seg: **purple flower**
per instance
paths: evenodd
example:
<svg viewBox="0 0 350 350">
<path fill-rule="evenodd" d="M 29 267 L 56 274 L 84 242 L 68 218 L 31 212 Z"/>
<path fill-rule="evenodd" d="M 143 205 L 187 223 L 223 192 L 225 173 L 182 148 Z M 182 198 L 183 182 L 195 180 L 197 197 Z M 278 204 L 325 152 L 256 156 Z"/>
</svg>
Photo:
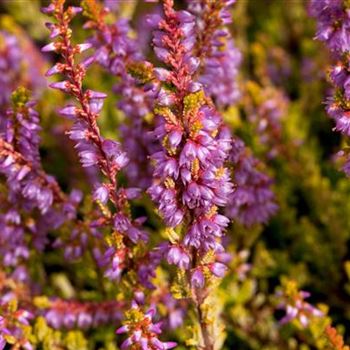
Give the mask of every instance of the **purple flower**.
<svg viewBox="0 0 350 350">
<path fill-rule="evenodd" d="M 205 281 L 203 273 L 201 269 L 199 268 L 198 268 L 192 273 L 191 278 L 191 285 L 195 288 L 203 288 L 205 283 Z"/>
<path fill-rule="evenodd" d="M 169 250 L 167 254 L 167 260 L 169 264 L 173 264 L 177 265 L 180 269 L 188 269 L 190 263 L 190 259 L 189 255 L 184 249 L 179 246 L 174 245 L 169 248 Z"/>
<path fill-rule="evenodd" d="M 103 185 L 98 185 L 94 192 L 93 196 L 94 200 L 99 200 L 101 203 L 106 204 L 108 200 L 109 195 L 109 191 L 107 187 L 106 186 L 102 184 Z"/>
<path fill-rule="evenodd" d="M 226 264 L 225 266 L 224 264 L 217 262 L 215 262 L 209 266 L 210 271 L 217 277 L 223 277 L 225 274 L 227 270 Z"/>
<path fill-rule="evenodd" d="M 310 12 L 313 17 L 317 18 L 317 29 L 316 38 L 321 41 L 324 41 L 331 51 L 335 51 L 338 55 L 348 50 L 350 42 L 349 29 L 350 24 L 347 12 L 342 1 L 340 0 L 310 0 Z"/>
<path fill-rule="evenodd" d="M 154 27 L 153 40 L 156 55 L 167 67 L 155 68 L 155 74 L 161 81 L 154 83 L 156 124 L 152 135 L 162 145 L 161 149 L 154 152 L 151 157 L 154 162 L 153 183 L 148 192 L 158 208 L 160 214 L 169 228 L 179 226 L 184 233 L 182 239 L 170 245 L 166 253 L 168 263 L 177 265 L 181 269 L 190 269 L 190 262 L 197 264 L 189 275 L 191 285 L 196 289 L 204 285 L 203 269 L 221 277 L 226 266 L 221 263 L 208 261 L 203 267 L 200 261 L 207 252 L 222 251 L 221 239 L 229 220 L 218 212 L 218 207 L 225 206 L 228 202 L 233 190 L 229 172 L 225 167 L 231 145 L 231 140 L 228 134 L 224 140 L 221 134 L 223 123 L 222 118 L 213 105 L 209 103 L 201 84 L 195 80 L 195 75 L 200 65 L 200 59 L 193 56 L 195 41 L 195 17 L 187 11 L 174 11 L 171 1 L 164 1 L 164 19 L 155 16 L 150 19 Z"/>
</svg>

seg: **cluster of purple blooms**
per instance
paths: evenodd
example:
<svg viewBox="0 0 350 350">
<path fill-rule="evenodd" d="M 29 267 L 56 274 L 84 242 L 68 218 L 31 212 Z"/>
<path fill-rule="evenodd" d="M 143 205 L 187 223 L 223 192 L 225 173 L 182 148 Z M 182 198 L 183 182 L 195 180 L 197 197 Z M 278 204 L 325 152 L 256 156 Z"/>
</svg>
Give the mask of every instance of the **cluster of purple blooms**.
<svg viewBox="0 0 350 350">
<path fill-rule="evenodd" d="M 23 332 L 20 325 L 28 326 L 30 321 L 34 316 L 27 311 L 22 309 L 7 313 L 3 306 L 0 305 L 0 309 L 3 313 L 0 316 L 0 349 L 4 349 L 9 340 L 13 338 L 18 340 L 17 344 L 20 344 L 21 348 L 25 350 L 32 350 L 33 348 L 29 341 L 24 337 Z"/>
<path fill-rule="evenodd" d="M 190 282 L 193 288 L 200 289 L 205 285 L 205 272 L 209 271 L 217 277 L 222 277 L 227 269 L 226 264 L 230 258 L 224 251 L 220 240 L 230 220 L 218 212 L 219 207 L 225 206 L 233 193 L 233 185 L 230 180 L 230 173 L 225 164 L 229 157 L 232 139 L 215 107 L 205 95 L 205 91 L 221 106 L 231 103 L 238 97 L 236 78 L 240 54 L 233 45 L 226 30 L 215 30 L 207 45 L 216 49 L 193 56 L 200 23 L 196 23 L 194 14 L 184 11 L 174 11 L 172 1 L 164 1 L 164 19 L 158 14 L 148 17 L 148 23 L 153 29 L 154 54 L 169 68 L 154 68 L 141 62 L 141 57 L 135 49 L 135 43 L 128 38 L 128 25 L 122 21 L 113 26 L 107 26 L 96 19 L 86 23 L 86 27 L 96 29 L 96 36 L 90 41 L 97 51 L 91 59 L 87 59 L 81 64 L 71 63 L 69 69 L 62 63 L 57 64 L 48 73 L 66 73 L 67 80 L 51 85 L 77 98 L 80 107 L 69 105 L 60 112 L 74 121 L 70 136 L 76 143 L 83 166 L 98 166 L 110 183 L 95 186 L 94 198 L 104 205 L 109 198 L 119 210 L 123 205 L 121 191 L 116 189 L 114 180 L 117 172 L 127 164 L 126 157 L 115 141 L 103 139 L 97 130 L 95 120 L 103 105 L 104 94 L 90 91 L 82 91 L 80 82 L 88 65 L 94 59 L 110 72 L 121 79 L 115 90 L 122 95 L 118 107 L 131 117 L 131 127 L 124 128 L 124 133 L 131 130 L 124 144 L 132 158 L 135 153 L 143 164 L 150 149 L 141 145 L 143 152 L 139 152 L 135 145 L 142 141 L 141 135 L 147 127 L 143 118 L 152 108 L 156 118 L 156 128 L 151 134 L 158 146 L 150 157 L 154 161 L 153 183 L 148 192 L 155 202 L 167 226 L 173 228 L 185 223 L 183 239 L 167 245 L 165 251 L 168 262 L 186 270 L 192 267 Z M 101 265 L 107 265 L 106 276 L 112 279 L 119 279 L 125 268 L 131 251 L 125 243 L 118 246 L 112 245 L 102 257 Z M 143 218 L 132 221 L 121 210 L 113 214 L 113 226 L 117 233 L 121 234 L 134 243 L 147 239 L 141 228 Z M 154 276 L 154 270 L 160 259 L 159 255 L 151 252 L 146 264 L 139 265 L 138 275 L 150 286 L 149 278 Z M 221 91 L 209 91 L 208 76 L 213 74 L 213 69 L 219 66 L 223 68 L 222 78 L 232 77 L 222 84 Z M 227 8 L 232 2 L 227 2 L 218 10 L 219 26 L 228 22 Z M 62 22 L 59 33 L 55 24 L 49 26 L 54 36 L 63 36 L 69 41 Z M 90 48 L 90 43 L 63 48 L 74 53 Z M 45 47 L 44 51 L 61 51 L 62 47 L 59 41 Z M 200 261 L 210 251 L 214 251 L 214 258 L 209 261 L 202 261 L 193 267 L 194 259 Z M 144 82 L 138 75 L 138 70 L 151 70 Z M 225 57 L 222 40 L 226 40 L 230 50 Z M 228 97 L 229 101 L 219 101 L 218 95 Z M 140 339 L 135 335 L 128 339 L 136 342 Z M 140 173 L 139 163 L 135 168 L 134 174 Z M 167 84 L 172 84 L 174 88 L 169 90 Z M 136 77 L 130 76 L 130 69 Z M 231 88 L 232 94 L 225 93 Z M 136 84 L 144 83 L 143 88 Z M 191 252 L 195 248 L 196 256 Z M 63 52 L 63 57 L 70 55 Z"/>
<path fill-rule="evenodd" d="M 3 160 L 1 170 L 6 176 L 10 184 L 9 188 L 15 193 L 21 193 L 23 197 L 29 199 L 28 204 L 38 207 L 43 214 L 48 210 L 53 203 L 54 199 L 54 180 L 41 173 L 41 169 L 39 151 L 39 132 L 40 130 L 38 113 L 33 108 L 33 103 L 29 100 L 23 107 L 16 110 L 9 110 L 5 124 L 5 131 L 1 138 L 4 143 L 4 151 L 2 156 Z"/>
<path fill-rule="evenodd" d="M 13 99 L 19 99 L 24 101 L 13 101 L 14 107 L 8 110 L 5 122 L 6 128 L 4 132 L 0 134 L 0 172 L 6 177 L 8 193 L 2 204 L 4 210 L 0 217 L 0 225 L 2 229 L 1 244 L 3 263 L 9 266 L 16 266 L 21 259 L 28 259 L 29 251 L 24 239 L 24 231 L 29 230 L 32 234 L 32 242 L 36 249 L 43 249 L 47 242 L 46 235 L 49 229 L 55 229 L 61 226 L 64 222 L 75 218 L 76 208 L 81 199 L 81 192 L 72 190 L 70 196 L 66 196 L 61 190 L 55 179 L 44 171 L 41 166 L 39 151 L 39 145 L 40 139 L 38 134 L 40 130 L 38 113 L 33 109 L 34 103 L 30 101 L 25 90 L 20 89 L 13 94 Z M 37 207 L 39 213 L 34 212 Z"/>
<path fill-rule="evenodd" d="M 275 201 L 275 196 L 271 189 L 272 180 L 264 172 L 263 165 L 258 159 L 254 157 L 241 140 L 236 139 L 233 143 L 230 159 L 235 166 L 233 173 L 234 180 L 237 187 L 230 197 L 229 203 L 226 209 L 227 216 L 238 221 L 245 226 L 249 227 L 255 224 L 262 223 L 266 223 L 271 216 L 277 211 L 278 207 Z"/>
<path fill-rule="evenodd" d="M 310 13 L 317 19 L 317 29 L 316 38 L 326 44 L 334 58 L 336 63 L 331 68 L 329 75 L 331 81 L 334 87 L 333 95 L 329 97 L 326 102 L 326 109 L 328 114 L 335 122 L 334 130 L 341 132 L 346 137 L 350 137 L 350 113 L 349 104 L 350 96 L 349 83 L 350 79 L 349 70 L 349 57 L 350 39 L 349 30 L 350 26 L 349 11 L 348 5 L 343 0 L 312 0 L 310 4 Z M 350 156 L 345 149 L 339 153 L 345 156 L 345 163 L 343 169 L 346 174 L 350 176 Z"/>
<path fill-rule="evenodd" d="M 309 297 L 310 297 L 310 293 L 302 290 L 292 294 L 286 293 L 285 295 L 282 291 L 277 292 L 277 297 L 283 299 L 281 303 L 278 306 L 279 309 L 285 310 L 285 316 L 280 320 L 280 324 L 286 324 L 296 320 L 305 328 L 309 325 L 311 318 L 316 317 L 323 317 L 324 313 L 304 300 Z"/>
<path fill-rule="evenodd" d="M 9 33 L 8 31 L 2 30 L 0 33 L 0 94 L 0 132 L 6 132 L 6 114 L 7 110 L 10 106 L 11 93 L 19 86 L 25 86 L 33 91 L 37 96 L 45 83 L 44 77 L 40 74 L 43 65 L 43 61 L 34 45 L 29 40 L 24 37 L 22 38 L 22 42 L 13 34 Z"/>
<path fill-rule="evenodd" d="M 0 234 L 0 251 L 1 255 L 0 266 L 3 266 L 13 280 L 13 284 L 19 283 L 33 287 L 27 267 L 27 262 L 30 258 L 33 247 L 37 251 L 43 251 L 48 244 L 47 232 L 59 228 L 64 222 L 74 220 L 76 216 L 76 210 L 82 195 L 79 191 L 73 190 L 69 196 L 65 195 L 61 190 L 55 179 L 42 169 L 39 151 L 39 133 L 41 129 L 39 125 L 39 115 L 34 109 L 35 103 L 29 99 L 27 91 L 19 88 L 13 95 L 13 105 L 2 118 L 2 122 L 5 127 L 0 134 L 0 172 L 6 179 L 7 184 L 6 189 L 1 195 Z M 35 316 L 25 308 L 13 309 L 12 303 L 17 303 L 17 297 L 11 292 L 5 294 L 2 289 L 0 303 L 0 348 L 5 347 L 5 340 L 16 339 L 16 344 L 28 350 L 33 348 L 23 334 L 21 325 L 29 325 L 29 320 Z M 0 281 L 1 290 L 3 281 Z"/>
<path fill-rule="evenodd" d="M 166 64 L 168 68 L 155 68 L 155 74 L 160 81 L 174 85 L 174 90 L 167 90 L 162 84 L 156 85 L 157 91 L 155 114 L 160 118 L 154 135 L 164 147 L 152 155 L 155 166 L 153 184 L 148 191 L 152 199 L 157 203 L 159 211 L 168 227 L 173 228 L 183 224 L 184 238 L 169 245 L 167 256 L 168 262 L 186 270 L 193 266 L 192 249 L 196 249 L 197 255 L 202 256 L 210 250 L 221 254 L 223 250 L 220 240 L 229 221 L 226 217 L 218 213 L 218 207 L 225 206 L 233 189 L 229 172 L 224 165 L 231 146 L 230 136 L 222 133 L 222 120 L 215 108 L 207 99 L 203 92 L 201 83 L 194 78 L 201 61 L 191 55 L 195 40 L 195 17 L 187 11 L 174 11 L 171 2 L 164 2 L 165 20 L 156 15 L 151 19 L 155 27 L 153 41 L 157 58 Z M 191 280 L 196 287 L 204 286 L 203 270 L 205 266 L 216 276 L 223 276 L 226 269 L 222 263 L 217 261 L 193 268 Z"/>
<path fill-rule="evenodd" d="M 154 305 L 144 312 L 144 296 L 142 292 L 136 292 L 134 300 L 132 301 L 130 310 L 127 312 L 126 319 L 123 326 L 117 329 L 116 333 L 119 334 L 127 333 L 128 337 L 121 345 L 121 349 L 124 350 L 132 347 L 136 347 L 142 350 L 152 349 L 157 350 L 165 350 L 174 348 L 177 344 L 174 342 L 163 342 L 158 339 L 158 335 L 162 332 L 162 322 L 154 322 L 154 318 L 156 314 L 156 309 Z"/>
<path fill-rule="evenodd" d="M 73 190 L 66 196 L 55 179 L 44 171 L 40 157 L 40 118 L 25 90 L 18 90 L 13 96 L 13 107 L 9 109 L 9 95 L 6 90 L 0 104 L 0 172 L 7 180 L 6 193 L 0 195 L 0 265 L 13 269 L 12 278 L 31 284 L 23 263 L 30 258 L 31 248 L 42 251 L 48 244 L 48 232 L 69 223 L 69 238 L 56 238 L 52 248 L 62 248 L 64 257 L 69 260 L 79 259 L 89 250 L 97 268 L 102 268 L 105 277 L 114 282 L 123 282 L 126 274 L 136 287 L 152 293 L 156 271 L 163 258 L 187 274 L 192 300 L 199 309 L 205 297 L 206 282 L 213 276 L 220 278 L 226 274 L 231 255 L 226 253 L 222 238 L 232 218 L 247 226 L 266 222 L 277 209 L 269 177 L 260 170 L 260 165 L 239 138 L 232 137 L 219 111 L 236 102 L 239 95 L 237 76 L 241 57 L 225 25 L 231 21 L 229 10 L 234 1 L 189 1 L 188 11 L 173 9 L 173 0 L 164 0 L 163 14 L 157 13 L 147 17 L 147 24 L 152 30 L 152 44 L 160 65 L 156 68 L 144 59 L 136 40 L 132 39 L 128 22 L 122 18 L 113 24 L 106 24 L 104 18 L 109 10 L 93 1 L 83 2 L 88 20 L 84 26 L 95 33 L 86 43 L 73 44 L 70 21 L 84 9 L 75 6 L 64 7 L 64 0 L 54 0 L 42 11 L 54 19 L 47 25 L 52 41 L 41 50 L 46 53 L 54 53 L 62 59 L 46 72 L 46 76 L 60 75 L 63 80 L 51 83 L 49 87 L 64 92 L 72 101 L 58 111 L 70 124 L 67 134 L 73 142 L 83 168 L 92 168 L 96 174 L 91 195 L 98 209 L 93 209 L 85 216 L 77 211 L 83 199 L 81 191 Z M 44 314 L 50 327 L 63 329 L 96 327 L 103 324 L 120 322 L 128 301 L 83 302 L 54 299 Z M 148 308 L 149 299 L 140 292 L 136 292 L 130 308 L 125 314 L 124 326 L 116 332 L 129 334 L 120 348 L 167 349 L 175 347 L 176 343 L 160 341 L 161 323 L 155 321 L 155 307 Z M 119 80 L 113 89 L 119 96 L 118 107 L 128 119 L 121 128 L 122 143 L 103 137 L 97 122 L 107 94 L 83 88 L 87 70 L 95 61 Z M 130 203 L 147 190 L 173 239 L 154 248 L 144 248 L 149 242 L 144 217 L 132 218 Z M 175 328 L 182 324 L 187 304 L 182 307 L 170 296 L 168 288 L 164 288 L 163 302 L 173 313 L 168 316 L 168 328 Z M 6 35 L 8 48 L 0 61 L 0 69 L 14 63 L 11 73 L 16 73 L 20 52 L 14 39 Z M 0 350 L 5 346 L 4 334 L 11 332 L 6 315 L 0 317 Z M 117 176 L 124 169 L 131 187 L 123 188 L 118 185 Z M 25 324 L 31 317 L 29 311 L 17 312 L 19 322 Z M 245 262 L 237 273 L 242 279 L 251 266 Z M 90 48 L 94 51 L 92 55 L 85 55 Z M 233 164 L 233 177 L 228 164 Z M 17 78 L 13 76 L 8 78 L 11 83 Z M 205 329 L 205 322 L 201 318 L 200 323 Z M 25 236 L 30 231 L 30 240 Z M 77 58 L 84 53 L 83 60 Z M 152 113 L 153 119 L 146 118 Z"/>
</svg>

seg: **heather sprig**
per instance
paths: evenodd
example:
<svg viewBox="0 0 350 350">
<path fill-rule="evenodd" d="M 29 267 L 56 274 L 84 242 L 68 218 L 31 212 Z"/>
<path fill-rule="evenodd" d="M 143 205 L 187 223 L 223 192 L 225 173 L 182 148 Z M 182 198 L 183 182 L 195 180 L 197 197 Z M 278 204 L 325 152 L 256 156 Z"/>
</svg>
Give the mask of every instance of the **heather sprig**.
<svg viewBox="0 0 350 350">
<path fill-rule="evenodd" d="M 1 314 L 0 319 L 0 348 L 1 350 L 5 348 L 6 344 L 10 344 L 14 348 L 20 348 L 28 350 L 32 350 L 33 348 L 28 338 L 26 337 L 24 328 L 29 325 L 29 320 L 33 318 L 33 315 L 27 310 L 18 308 L 16 300 L 9 301 L 5 303 L 0 301 L 0 310 Z"/>
<path fill-rule="evenodd" d="M 68 80 L 52 83 L 51 87 L 63 91 L 75 99 L 79 106 L 69 105 L 59 111 L 62 115 L 73 120 L 74 124 L 68 134 L 75 143 L 79 153 L 81 163 L 83 167 L 97 166 L 108 182 L 96 184 L 93 196 L 95 200 L 103 206 L 109 199 L 115 207 L 115 213 L 111 214 L 106 211 L 101 211 L 107 215 L 98 223 L 98 227 L 104 224 L 110 225 L 116 230 L 109 241 L 110 247 L 100 259 L 100 265 L 106 266 L 106 276 L 112 279 L 119 279 L 126 261 L 131 253 L 127 245 L 136 243 L 141 240 L 147 240 L 147 234 L 142 228 L 143 218 L 132 220 L 130 216 L 129 205 L 129 200 L 138 196 L 139 192 L 137 188 L 117 189 L 117 172 L 126 165 L 128 160 L 125 153 L 118 142 L 102 137 L 97 122 L 98 115 L 102 108 L 106 95 L 97 91 L 84 90 L 82 86 L 87 67 L 94 60 L 90 57 L 81 63 L 76 63 L 76 55 L 91 47 L 91 44 L 83 44 L 75 45 L 71 43 L 71 31 L 69 27 L 70 20 L 78 13 L 82 11 L 82 8 L 70 7 L 65 10 L 63 1 L 55 1 L 43 11 L 54 17 L 57 23 L 52 23 L 48 26 L 51 31 L 51 36 L 57 38 L 55 42 L 45 46 L 42 51 L 55 51 L 61 54 L 63 62 L 57 64 L 48 71 L 48 75 L 60 73 Z M 124 239 L 130 240 L 125 244 Z"/>
<path fill-rule="evenodd" d="M 83 90 L 82 84 L 85 76 L 87 66 L 94 61 L 91 57 L 80 63 L 76 63 L 76 56 L 81 53 L 90 48 L 91 44 L 86 43 L 74 45 L 71 41 L 71 32 L 69 25 L 72 18 L 78 13 L 82 11 L 82 8 L 70 6 L 65 11 L 64 6 L 64 1 L 57 0 L 52 2 L 44 11 L 55 19 L 56 23 L 49 23 L 48 27 L 51 32 L 51 38 L 57 40 L 43 47 L 42 51 L 47 52 L 54 51 L 61 55 L 63 62 L 55 64 L 47 73 L 47 77 L 59 73 L 67 80 L 51 83 L 51 87 L 62 91 L 73 97 L 78 102 L 79 106 L 69 105 L 59 111 L 61 115 L 74 121 L 74 124 L 69 133 L 70 138 L 76 142 L 76 147 L 78 150 L 81 163 L 83 167 L 98 166 L 102 173 L 106 178 L 108 182 L 104 184 L 99 184 L 94 194 L 95 198 L 102 203 L 106 203 L 110 199 L 115 206 L 119 208 L 121 198 L 118 198 L 116 188 L 116 176 L 118 171 L 127 164 L 127 159 L 126 154 L 120 149 L 120 144 L 112 140 L 105 139 L 100 135 L 100 131 L 97 123 L 98 113 L 101 111 L 106 94 L 100 92 L 89 90 Z"/>
<path fill-rule="evenodd" d="M 154 68 L 155 75 L 162 83 L 154 83 L 154 89 L 158 90 L 154 112 L 158 119 L 153 135 L 162 144 L 163 148 L 151 156 L 154 162 L 154 173 L 153 184 L 148 191 L 165 222 L 170 240 L 165 250 L 168 263 L 176 265 L 178 269 L 178 280 L 179 286 L 173 289 L 179 297 L 191 297 L 195 304 L 202 333 L 200 344 L 206 349 L 212 349 L 215 342 L 215 334 L 211 334 L 211 325 L 206 324 L 203 308 L 209 289 L 210 276 L 223 277 L 226 269 L 221 238 L 229 220 L 218 212 L 219 207 L 225 206 L 233 189 L 225 163 L 231 143 L 230 136 L 222 132 L 222 119 L 212 103 L 203 91 L 202 86 L 195 78 L 196 71 L 199 65 L 199 59 L 191 55 L 195 42 L 195 17 L 188 12 L 174 10 L 172 1 L 164 1 L 164 18 L 154 15 L 148 19 L 154 25 L 153 40 L 155 54 L 168 68 Z M 181 291 L 181 284 L 187 284 L 188 291 Z"/>
<path fill-rule="evenodd" d="M 235 138 L 233 143 L 232 150 L 230 154 L 230 160 L 233 165 L 233 178 L 237 187 L 230 197 L 226 210 L 226 215 L 231 218 L 236 220 L 245 226 L 250 227 L 255 224 L 262 223 L 266 223 L 273 214 L 275 214 L 278 208 L 274 194 L 271 188 L 272 180 L 266 173 L 263 163 L 257 159 L 239 138 Z"/>
<path fill-rule="evenodd" d="M 294 321 L 292 320 L 297 320 L 303 328 L 307 328 L 312 318 L 317 317 L 323 317 L 324 313 L 320 310 L 305 301 L 305 299 L 309 297 L 310 293 L 302 290 L 298 290 L 296 282 L 292 280 L 288 281 L 282 281 L 282 289 L 278 290 L 276 294 L 280 301 L 278 308 L 285 310 L 285 316 L 279 321 L 281 325 Z"/>
<path fill-rule="evenodd" d="M 19 87 L 12 95 L 12 107 L 7 112 L 5 122 L 6 128 L 4 132 L 0 134 L 0 171 L 6 178 L 7 188 L 2 199 L 0 221 L 1 233 L 0 237 L 2 261 L 3 266 L 13 268 L 12 276 L 20 276 L 21 280 L 30 280 L 27 269 L 24 265 L 30 258 L 32 248 L 42 252 L 49 242 L 48 235 L 49 230 L 58 229 L 63 223 L 75 221 L 77 213 L 77 208 L 81 199 L 81 191 L 73 190 L 68 196 L 64 193 L 54 177 L 46 173 L 42 166 L 39 152 L 40 136 L 39 116 L 34 108 L 35 104 L 31 99 L 28 90 Z"/>
<path fill-rule="evenodd" d="M 349 63 L 349 47 L 350 49 L 349 34 L 350 22 L 348 14 L 349 10 L 349 4 L 345 1 L 337 0 L 333 1 L 323 0 L 319 1 L 313 0 L 310 3 L 310 14 L 317 19 L 317 28 L 316 39 L 325 43 L 333 56 L 335 61 L 329 72 L 329 79 L 333 87 L 333 94 L 326 99 L 326 110 L 330 117 L 334 120 L 335 124 L 334 130 L 339 132 L 348 138 L 350 134 L 349 101 L 350 101 L 349 82 L 349 73 L 348 69 Z M 343 149 L 339 154 L 346 160 L 342 170 L 350 177 L 350 156 L 348 152 L 348 148 Z"/>
<path fill-rule="evenodd" d="M 123 326 L 116 330 L 117 335 L 126 333 L 128 337 L 121 345 L 122 350 L 130 348 L 157 350 L 173 349 L 177 344 L 174 342 L 163 342 L 158 339 L 159 334 L 161 334 L 161 322 L 153 322 L 156 314 L 156 309 L 154 305 L 145 311 L 142 305 L 144 301 L 144 295 L 140 292 L 136 292 L 135 298 L 132 302 L 130 310 L 127 311 L 125 319 L 123 322 Z"/>
<path fill-rule="evenodd" d="M 164 2 L 165 19 L 159 22 L 159 30 L 154 33 L 155 53 L 169 66 L 169 70 L 161 68 L 155 68 L 156 74 L 168 84 L 173 84 L 173 89 L 167 89 L 165 85 L 159 89 L 156 106 L 154 113 L 159 116 L 159 124 L 154 131 L 154 135 L 163 144 L 163 149 L 152 156 L 155 163 L 154 173 L 155 177 L 154 183 L 149 190 L 152 199 L 159 203 L 159 209 L 168 227 L 176 227 L 187 219 L 191 224 L 190 213 L 197 213 L 196 217 L 206 221 L 206 214 L 210 217 L 212 221 L 218 220 L 217 224 L 220 231 L 220 225 L 225 226 L 225 220 L 216 214 L 216 207 L 225 205 L 228 195 L 232 190 L 232 186 L 229 182 L 228 173 L 223 166 L 230 143 L 229 139 L 219 139 L 219 133 L 221 125 L 221 119 L 214 107 L 205 96 L 198 83 L 192 80 L 198 60 L 189 55 L 193 45 L 193 40 L 190 35 L 194 27 L 193 16 L 186 12 L 173 10 L 171 2 Z M 215 241 L 208 242 L 208 246 L 200 246 L 205 242 L 200 242 L 200 222 L 195 221 L 187 234 L 185 244 L 206 251 L 210 248 L 215 249 L 216 245 Z M 188 35 L 184 40 L 183 27 Z M 158 42 L 163 44 L 158 47 Z"/>
</svg>

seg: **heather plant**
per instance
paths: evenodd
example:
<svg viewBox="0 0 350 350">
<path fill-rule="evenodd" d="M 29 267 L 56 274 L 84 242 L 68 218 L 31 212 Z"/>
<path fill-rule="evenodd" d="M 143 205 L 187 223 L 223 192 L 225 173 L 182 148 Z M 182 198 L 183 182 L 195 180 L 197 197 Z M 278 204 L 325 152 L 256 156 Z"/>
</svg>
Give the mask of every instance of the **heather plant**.
<svg viewBox="0 0 350 350">
<path fill-rule="evenodd" d="M 349 254 L 350 230 L 348 126 L 347 86 L 348 60 L 348 2 L 344 0 L 249 1 L 233 0 L 142 1 L 62 0 L 17 2 L 5 0 L 0 5 L 0 349 L 50 350 L 183 349 L 212 350 L 226 349 L 273 350 L 348 350 L 349 334 L 350 259 Z"/>
</svg>

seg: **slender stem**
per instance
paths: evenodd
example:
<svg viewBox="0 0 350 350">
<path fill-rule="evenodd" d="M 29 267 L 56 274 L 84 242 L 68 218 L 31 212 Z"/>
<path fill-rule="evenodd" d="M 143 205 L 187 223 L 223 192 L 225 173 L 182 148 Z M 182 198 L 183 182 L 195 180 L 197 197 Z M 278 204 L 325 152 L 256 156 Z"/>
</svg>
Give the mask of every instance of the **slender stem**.
<svg viewBox="0 0 350 350">
<path fill-rule="evenodd" d="M 200 350 L 214 350 L 214 345 L 212 337 L 210 335 L 210 330 L 208 326 L 209 326 L 205 319 L 205 317 L 201 308 L 204 299 L 201 295 L 200 289 L 196 289 L 196 299 L 197 297 L 196 305 L 198 321 L 200 326 L 202 338 L 204 345 L 199 347 Z"/>
<path fill-rule="evenodd" d="M 192 297 L 197 313 L 197 317 L 201 332 L 201 337 L 205 346 L 199 346 L 199 350 L 214 350 L 214 345 L 212 341 L 212 337 L 210 335 L 210 331 L 201 307 L 207 296 L 207 291 L 204 295 L 203 291 L 206 289 L 194 288 L 193 293 L 193 297 Z M 198 262 L 197 255 L 196 251 L 193 248 L 192 253 L 192 267 L 195 268 Z"/>
</svg>

